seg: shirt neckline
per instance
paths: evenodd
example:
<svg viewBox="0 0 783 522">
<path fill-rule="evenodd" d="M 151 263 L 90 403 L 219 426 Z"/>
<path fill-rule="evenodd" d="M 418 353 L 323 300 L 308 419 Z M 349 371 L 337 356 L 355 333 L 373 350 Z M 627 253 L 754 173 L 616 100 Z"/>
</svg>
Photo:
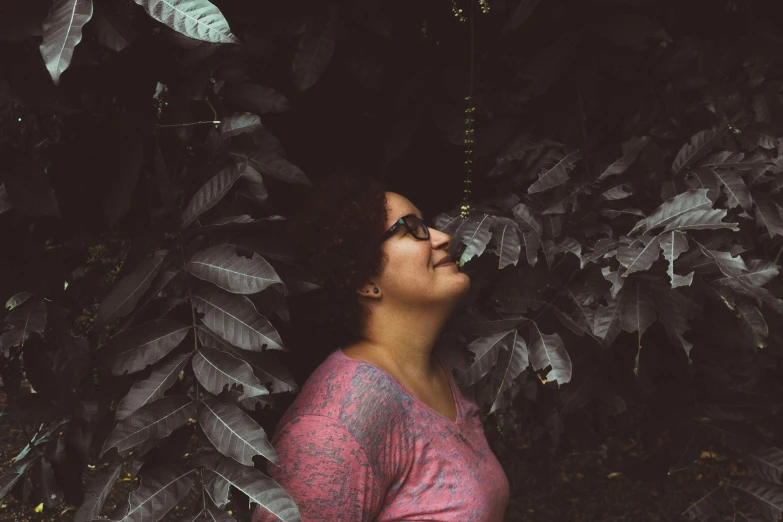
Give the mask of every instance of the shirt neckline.
<svg viewBox="0 0 783 522">
<path fill-rule="evenodd" d="M 454 427 L 461 427 L 463 418 L 463 406 L 453 377 L 437 353 L 433 352 L 435 358 L 446 374 L 452 398 L 455 404 L 456 412 L 456 419 L 453 421 L 442 414 L 422 401 L 405 387 L 400 381 L 384 369 L 376 365 L 366 361 L 352 358 L 343 353 L 342 346 L 336 350 L 338 357 L 351 361 L 355 363 L 368 365 L 382 372 L 389 377 L 394 384 L 406 395 L 413 401 L 436 417 L 440 418 L 444 422 Z"/>
</svg>

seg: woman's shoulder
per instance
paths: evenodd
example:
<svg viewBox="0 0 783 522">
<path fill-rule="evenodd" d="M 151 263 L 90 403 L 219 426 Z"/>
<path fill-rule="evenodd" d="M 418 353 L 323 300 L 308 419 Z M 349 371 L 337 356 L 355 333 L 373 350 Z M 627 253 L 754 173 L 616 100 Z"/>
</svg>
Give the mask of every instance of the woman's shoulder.
<svg viewBox="0 0 783 522">
<path fill-rule="evenodd" d="M 298 395 L 281 420 L 281 424 L 302 416 L 311 415 L 326 417 L 338 422 L 357 437 L 368 431 L 386 432 L 396 425 L 401 426 L 410 415 L 411 399 L 401 391 L 388 374 L 374 365 L 349 357 L 337 349 L 329 355 L 325 361 L 319 365 L 306 381 Z"/>
</svg>

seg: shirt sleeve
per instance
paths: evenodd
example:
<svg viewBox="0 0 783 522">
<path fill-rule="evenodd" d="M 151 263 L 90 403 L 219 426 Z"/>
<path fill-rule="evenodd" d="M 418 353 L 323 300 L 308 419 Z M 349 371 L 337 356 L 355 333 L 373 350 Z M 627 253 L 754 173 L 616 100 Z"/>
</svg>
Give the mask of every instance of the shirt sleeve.
<svg viewBox="0 0 783 522">
<path fill-rule="evenodd" d="M 372 521 L 380 510 L 383 494 L 365 453 L 354 437 L 338 422 L 328 417 L 316 415 L 304 415 L 291 420 L 276 433 L 273 444 L 281 466 L 268 463 L 268 474 L 284 488 L 297 504 L 304 522 L 333 521 L 337 520 Z M 279 520 L 260 506 L 253 517 L 253 522 L 271 522 Z"/>
</svg>

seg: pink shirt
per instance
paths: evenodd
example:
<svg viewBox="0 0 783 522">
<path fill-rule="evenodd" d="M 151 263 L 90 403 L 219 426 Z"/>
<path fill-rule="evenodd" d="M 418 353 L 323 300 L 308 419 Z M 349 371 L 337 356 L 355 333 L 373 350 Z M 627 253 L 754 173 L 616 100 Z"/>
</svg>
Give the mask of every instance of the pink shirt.
<svg viewBox="0 0 783 522">
<path fill-rule="evenodd" d="M 451 421 L 415 397 L 387 372 L 369 363 L 349 358 L 338 348 L 310 376 L 296 399 L 280 420 L 272 441 L 281 466 L 268 465 L 270 476 L 285 488 L 298 505 L 304 522 L 325 521 L 396 521 L 501 522 L 508 502 L 509 486 L 505 473 L 487 443 L 476 402 L 459 388 L 448 370 L 449 383 L 457 408 L 456 422 Z M 252 522 L 271 522 L 278 519 L 259 507 Z"/>
</svg>

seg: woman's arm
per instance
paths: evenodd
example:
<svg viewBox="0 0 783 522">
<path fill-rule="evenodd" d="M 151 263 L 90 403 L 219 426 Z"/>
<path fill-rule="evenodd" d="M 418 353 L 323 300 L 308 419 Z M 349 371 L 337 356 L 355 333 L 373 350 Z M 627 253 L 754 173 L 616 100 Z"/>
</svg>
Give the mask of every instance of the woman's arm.
<svg viewBox="0 0 783 522">
<path fill-rule="evenodd" d="M 351 434 L 338 422 L 328 417 L 316 415 L 305 415 L 291 420 L 275 434 L 273 444 L 280 463 L 279 467 L 269 463 L 269 475 L 284 487 L 298 505 L 304 522 L 347 520 L 372 522 L 380 509 L 384 494 L 363 449 Z M 275 517 L 259 506 L 253 518 L 253 522 L 268 522 L 277 521 Z"/>
</svg>

